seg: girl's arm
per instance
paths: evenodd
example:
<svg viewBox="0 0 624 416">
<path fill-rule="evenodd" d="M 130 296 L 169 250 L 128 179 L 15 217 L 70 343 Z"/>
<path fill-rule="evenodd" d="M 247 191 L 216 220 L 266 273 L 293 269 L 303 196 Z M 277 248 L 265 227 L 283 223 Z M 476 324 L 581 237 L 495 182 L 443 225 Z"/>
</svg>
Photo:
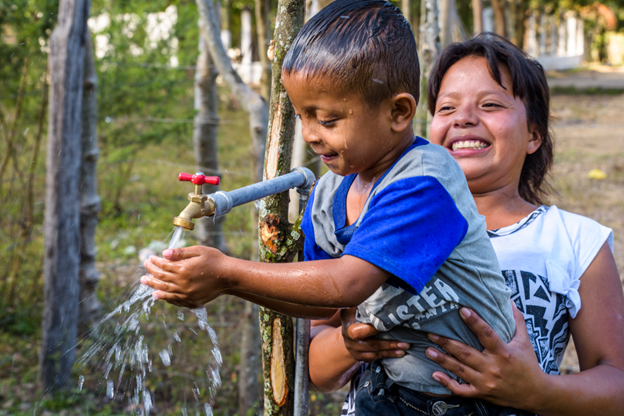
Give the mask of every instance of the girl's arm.
<svg viewBox="0 0 624 416">
<path fill-rule="evenodd" d="M 428 356 L 469 383 L 459 384 L 441 372 L 434 373 L 434 378 L 459 396 L 481 398 L 497 404 L 522 409 L 544 415 L 622 415 L 624 411 L 624 329 L 624 299 L 622 287 L 612 253 L 606 242 L 582 277 L 579 291 L 582 301 L 582 306 L 576 318 L 569 321 L 579 359 L 581 373 L 567 375 L 546 375 L 539 367 L 521 315 L 516 309 L 517 335 L 506 345 L 488 325 L 473 312 L 461 317 L 477 335 L 485 348 L 482 353 L 459 342 L 431 335 L 432 340 L 457 359 L 431 348 L 427 350 Z"/>
<path fill-rule="evenodd" d="M 348 255 L 335 259 L 293 263 L 259 263 L 226 256 L 216 249 L 202 246 L 196 246 L 180 249 L 166 250 L 162 253 L 165 258 L 151 257 L 143 263 L 150 274 L 142 277 L 141 282 L 157 290 L 153 296 L 183 306 L 196 307 L 204 304 L 225 293 L 230 293 L 243 296 L 252 296 L 278 302 L 273 304 L 277 310 L 287 313 L 291 311 L 290 306 L 283 304 L 295 304 L 318 308 L 332 308 L 357 306 L 375 292 L 389 277 L 388 272 L 364 260 Z M 322 317 L 332 316 L 332 311 Z M 310 317 L 319 317 L 313 313 Z"/>
<path fill-rule="evenodd" d="M 312 321 L 312 339 L 309 352 L 309 366 L 310 380 L 317 390 L 324 392 L 329 392 L 337 390 L 345 385 L 353 376 L 364 362 L 369 362 L 382 358 L 394 358 L 403 356 L 410 344 L 394 341 L 377 340 L 369 338 L 379 332 L 369 324 L 354 324 L 355 309 L 348 310 L 344 309 L 335 314 L 329 321 Z M 343 331 L 344 326 L 347 330 Z"/>
</svg>

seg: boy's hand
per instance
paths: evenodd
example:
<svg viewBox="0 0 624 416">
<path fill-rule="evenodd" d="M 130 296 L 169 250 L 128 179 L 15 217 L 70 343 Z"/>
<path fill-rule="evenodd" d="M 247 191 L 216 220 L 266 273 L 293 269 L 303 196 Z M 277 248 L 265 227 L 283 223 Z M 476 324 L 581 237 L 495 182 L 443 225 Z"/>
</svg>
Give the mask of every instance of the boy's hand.
<svg viewBox="0 0 624 416">
<path fill-rule="evenodd" d="M 201 246 L 195 246 L 186 248 L 168 249 L 163 252 L 163 258 L 152 256 L 143 263 L 150 274 L 142 277 L 140 282 L 157 290 L 152 296 L 157 299 L 161 299 L 178 306 L 193 308 L 199 307 L 214 299 L 227 290 L 227 281 L 224 277 L 226 268 L 227 257 L 217 250 L 212 248 Z"/>
<path fill-rule="evenodd" d="M 397 358 L 405 355 L 405 350 L 411 346 L 408 343 L 375 339 L 370 338 L 380 332 L 371 325 L 362 323 L 355 323 L 355 308 L 349 308 L 340 310 L 340 316 L 342 324 L 342 333 L 344 340 L 345 346 L 355 361 L 371 362 L 378 359 L 389 358 Z"/>
</svg>

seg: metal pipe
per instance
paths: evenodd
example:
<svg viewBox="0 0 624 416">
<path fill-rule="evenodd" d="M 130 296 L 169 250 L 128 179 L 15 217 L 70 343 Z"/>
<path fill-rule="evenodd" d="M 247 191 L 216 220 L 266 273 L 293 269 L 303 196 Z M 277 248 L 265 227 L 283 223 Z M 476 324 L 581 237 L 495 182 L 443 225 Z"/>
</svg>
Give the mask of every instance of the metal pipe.
<svg viewBox="0 0 624 416">
<path fill-rule="evenodd" d="M 207 196 L 215 203 L 215 207 L 214 216 L 220 216 L 230 212 L 232 208 L 250 202 L 261 199 L 265 197 L 283 192 L 293 188 L 310 188 L 315 180 L 314 174 L 308 169 L 304 167 L 294 168 L 290 173 L 275 178 L 257 183 L 235 190 L 227 192 L 220 191 Z"/>
<path fill-rule="evenodd" d="M 308 416 L 309 408 L 309 362 L 308 353 L 310 341 L 310 321 L 305 319 L 296 319 L 295 355 L 296 359 L 295 366 L 295 386 L 294 409 L 294 416 Z M 301 187 L 296 189 L 299 194 L 299 213 L 303 212 L 307 204 L 310 191 L 310 187 Z M 298 261 L 304 261 L 303 255 L 303 249 L 298 254 Z"/>
<path fill-rule="evenodd" d="M 205 177 L 200 171 L 194 175 L 186 174 L 180 174 L 180 180 L 193 182 L 195 186 L 195 192 L 189 194 L 189 204 L 173 221 L 174 225 L 190 230 L 194 228 L 193 219 L 208 216 L 216 217 L 227 214 L 234 207 L 295 188 L 303 190 L 306 194 L 316 179 L 312 171 L 303 167 L 293 169 L 290 173 L 228 192 L 219 191 L 209 195 L 202 194 L 201 186 L 205 183 L 219 182 L 217 177 Z"/>
</svg>

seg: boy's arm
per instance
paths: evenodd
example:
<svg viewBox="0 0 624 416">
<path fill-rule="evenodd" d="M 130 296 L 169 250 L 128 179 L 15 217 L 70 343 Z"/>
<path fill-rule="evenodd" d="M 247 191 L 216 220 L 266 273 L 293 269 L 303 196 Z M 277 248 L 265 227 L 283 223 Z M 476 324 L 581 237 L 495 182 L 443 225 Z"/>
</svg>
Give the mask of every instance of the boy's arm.
<svg viewBox="0 0 624 416">
<path fill-rule="evenodd" d="M 336 308 L 357 306 L 366 299 L 386 281 L 390 273 L 362 259 L 347 255 L 337 259 L 312 261 L 295 263 L 261 263 L 238 259 L 226 256 L 217 250 L 202 245 L 180 249 L 164 250 L 162 258 L 153 256 L 144 263 L 151 276 L 143 276 L 141 282 L 157 290 L 153 297 L 186 306 L 200 306 L 226 292 L 238 294 L 247 293 L 273 300 L 321 308 Z"/>
<path fill-rule="evenodd" d="M 224 293 L 238 297 L 245 300 L 249 301 L 283 314 L 298 318 L 309 319 L 327 319 L 333 316 L 336 312 L 336 308 L 331 308 L 313 307 L 275 300 L 250 293 L 226 290 Z"/>
</svg>

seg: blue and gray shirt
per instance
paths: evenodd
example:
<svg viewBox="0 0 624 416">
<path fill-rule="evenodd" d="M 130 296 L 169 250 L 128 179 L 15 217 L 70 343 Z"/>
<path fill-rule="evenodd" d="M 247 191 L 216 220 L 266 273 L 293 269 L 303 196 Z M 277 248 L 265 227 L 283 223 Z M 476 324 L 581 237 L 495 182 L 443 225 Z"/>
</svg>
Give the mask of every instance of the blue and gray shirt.
<svg viewBox="0 0 624 416">
<path fill-rule="evenodd" d="M 345 254 L 360 258 L 389 272 L 391 276 L 379 289 L 357 308 L 357 321 L 371 324 L 381 331 L 380 338 L 409 342 L 411 346 L 404 357 L 382 360 L 390 379 L 403 386 L 421 392 L 437 394 L 450 394 L 449 390 L 432 380 L 433 371 L 441 371 L 454 376 L 426 357 L 425 348 L 436 347 L 426 336 L 429 332 L 455 339 L 482 350 L 479 340 L 462 321 L 457 310 L 462 306 L 470 307 L 492 326 L 506 343 L 510 340 L 516 328 L 510 303 L 510 292 L 506 287 L 496 256 L 487 234 L 484 218 L 479 215 L 463 173 L 446 149 L 418 138 L 375 184 L 357 221 L 351 225 L 346 226 L 346 197 L 356 174 L 344 177 L 328 172 L 316 184 L 302 222 L 302 229 L 306 237 L 304 251 L 306 261 L 338 258 Z"/>
</svg>

